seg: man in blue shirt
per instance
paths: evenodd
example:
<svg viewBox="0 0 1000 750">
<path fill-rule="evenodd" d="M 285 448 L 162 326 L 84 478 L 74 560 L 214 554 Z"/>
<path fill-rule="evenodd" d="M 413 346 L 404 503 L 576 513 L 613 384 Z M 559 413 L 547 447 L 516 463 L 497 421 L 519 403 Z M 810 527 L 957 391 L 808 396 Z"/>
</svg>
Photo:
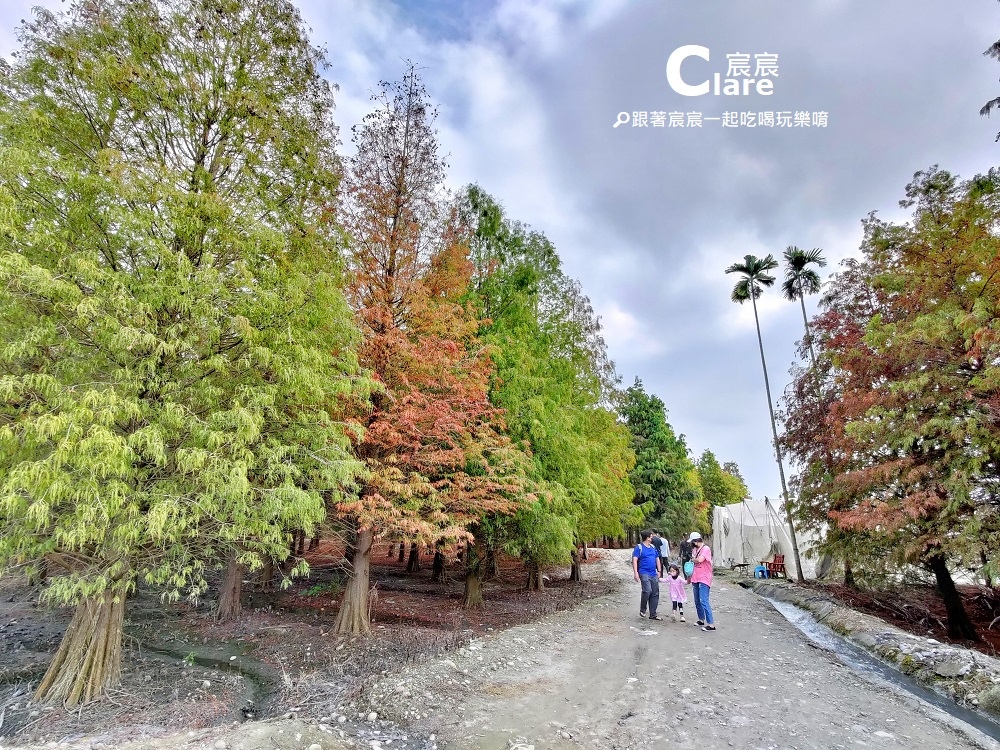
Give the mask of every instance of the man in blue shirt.
<svg viewBox="0 0 1000 750">
<path fill-rule="evenodd" d="M 660 554 L 656 547 L 651 543 L 652 531 L 642 531 L 641 536 L 641 543 L 634 548 L 632 562 L 635 581 L 641 583 L 642 591 L 640 603 L 640 617 L 645 617 L 648 603 L 649 617 L 653 620 L 663 620 L 657 613 L 657 609 L 659 598 L 659 579 L 662 573 L 662 566 Z"/>
</svg>

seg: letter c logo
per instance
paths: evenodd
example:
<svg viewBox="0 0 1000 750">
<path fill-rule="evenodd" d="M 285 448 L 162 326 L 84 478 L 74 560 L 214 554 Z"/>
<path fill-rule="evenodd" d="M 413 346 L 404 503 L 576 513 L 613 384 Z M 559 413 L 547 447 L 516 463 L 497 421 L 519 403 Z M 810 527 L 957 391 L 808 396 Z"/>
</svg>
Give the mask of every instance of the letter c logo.
<svg viewBox="0 0 1000 750">
<path fill-rule="evenodd" d="M 681 65 L 686 58 L 694 56 L 709 61 L 710 57 L 710 50 L 706 47 L 699 45 L 684 45 L 676 49 L 670 54 L 666 66 L 666 76 L 669 86 L 676 92 L 684 96 L 701 96 L 709 93 L 710 86 L 708 80 L 696 85 L 690 85 L 684 82 L 681 76 Z"/>
</svg>

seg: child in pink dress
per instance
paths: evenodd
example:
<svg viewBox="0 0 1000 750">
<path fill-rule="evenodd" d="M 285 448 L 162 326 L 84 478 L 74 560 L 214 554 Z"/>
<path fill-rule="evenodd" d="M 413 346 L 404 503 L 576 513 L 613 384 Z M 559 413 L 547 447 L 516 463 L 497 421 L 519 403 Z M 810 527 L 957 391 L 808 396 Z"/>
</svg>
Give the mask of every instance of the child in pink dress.
<svg viewBox="0 0 1000 750">
<path fill-rule="evenodd" d="M 679 566 L 672 563 L 669 567 L 669 571 L 667 579 L 669 583 L 670 598 L 672 603 L 672 610 L 671 617 L 676 621 L 679 615 L 679 622 L 685 622 L 683 610 L 683 604 L 687 601 L 686 592 L 686 581 L 685 577 L 681 575 Z"/>
</svg>

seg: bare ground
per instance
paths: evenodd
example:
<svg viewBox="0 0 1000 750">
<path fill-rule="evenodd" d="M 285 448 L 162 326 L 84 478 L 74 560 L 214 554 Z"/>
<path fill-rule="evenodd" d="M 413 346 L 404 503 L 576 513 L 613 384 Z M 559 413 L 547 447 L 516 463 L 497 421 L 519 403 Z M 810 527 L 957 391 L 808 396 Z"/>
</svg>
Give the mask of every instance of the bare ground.
<svg viewBox="0 0 1000 750">
<path fill-rule="evenodd" d="M 503 747 L 541 750 L 571 748 L 779 748 L 996 748 L 994 741 L 958 733 L 942 712 L 889 688 L 860 677 L 825 651 L 817 649 L 763 599 L 718 576 L 712 595 L 719 630 L 706 634 L 692 624 L 694 611 L 688 607 L 688 623 L 651 621 L 638 618 L 638 586 L 632 582 L 627 550 L 609 554 L 608 569 L 624 583 L 618 592 L 531 625 L 516 627 L 489 638 L 475 640 L 451 658 L 416 665 L 390 681 L 383 681 L 367 694 L 367 704 L 408 723 L 412 730 L 435 734 L 441 747 L 480 750 Z M 428 694 L 432 694 L 431 710 L 424 715 Z"/>
<path fill-rule="evenodd" d="M 417 647 L 398 649 L 394 665 L 391 653 L 359 657 L 398 640 L 391 629 L 418 625 L 382 624 L 379 638 L 355 643 L 325 635 L 326 614 L 291 625 L 276 612 L 256 612 L 257 626 L 285 628 L 270 646 L 256 641 L 253 658 L 261 663 L 283 649 L 309 654 L 316 669 L 285 679 L 281 709 L 296 708 L 300 717 L 207 728 L 162 736 L 95 735 L 62 737 L 59 746 L 78 748 L 117 747 L 168 750 L 203 748 L 318 750 L 365 747 L 371 750 L 401 748 L 548 750 L 568 748 L 764 748 L 997 748 L 997 742 L 958 732 L 939 710 L 861 677 L 812 644 L 760 598 L 721 575 L 712 590 L 719 630 L 708 634 L 694 627 L 690 604 L 687 624 L 639 619 L 637 611 L 638 587 L 631 581 L 627 550 L 608 553 L 587 571 L 596 589 L 577 593 L 578 606 L 500 631 L 492 625 L 461 627 L 461 638 L 440 645 L 447 652 L 437 657 L 403 657 Z M 259 635 L 231 627 L 230 640 Z M 381 590 L 380 605 L 397 594 Z M 453 612 L 442 601 L 441 619 Z M 365 690 L 346 690 L 346 684 L 365 685 Z M 185 695 L 167 702 L 182 707 Z"/>
<path fill-rule="evenodd" d="M 29 700 L 67 625 L 71 612 L 38 607 L 37 592 L 15 579 L 0 581 L 0 742 L 85 742 L 90 746 L 116 747 L 131 741 L 147 741 L 183 730 L 202 730 L 271 717 L 300 716 L 335 722 L 337 706 L 355 697 L 375 679 L 398 672 L 400 668 L 454 650 L 474 638 L 573 606 L 579 601 L 606 594 L 613 584 L 598 574 L 583 584 L 568 584 L 565 570 L 553 570 L 547 592 L 530 594 L 522 589 L 526 572 L 515 559 L 502 559 L 498 576 L 485 584 L 486 608 L 470 612 L 461 607 L 464 580 L 454 559 L 443 582 L 430 583 L 431 554 L 422 558 L 422 571 L 408 574 L 385 545 L 374 553 L 375 639 L 346 638 L 329 634 L 343 577 L 342 550 L 327 543 L 311 553 L 312 575 L 282 591 L 261 591 L 248 582 L 244 616 L 233 623 L 217 624 L 212 617 L 212 604 L 163 606 L 154 594 L 140 592 L 129 605 L 126 624 L 126 650 L 122 685 L 101 701 L 76 712 L 37 706 Z"/>
</svg>

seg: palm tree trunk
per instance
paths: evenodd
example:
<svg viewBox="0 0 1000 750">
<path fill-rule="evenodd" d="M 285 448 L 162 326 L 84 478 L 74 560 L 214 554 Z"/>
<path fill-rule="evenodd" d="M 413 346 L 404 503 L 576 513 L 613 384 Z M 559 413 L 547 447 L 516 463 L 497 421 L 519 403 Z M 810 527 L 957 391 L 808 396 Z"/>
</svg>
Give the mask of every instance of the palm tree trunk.
<svg viewBox="0 0 1000 750">
<path fill-rule="evenodd" d="M 768 377 L 755 299 L 751 290 L 751 299 L 753 306 L 760 353 L 764 378 L 775 452 L 777 460 L 783 496 L 784 508 L 789 529 L 798 582 L 804 581 L 800 556 L 794 526 L 788 506 L 788 490 L 783 468 L 782 457 L 776 429 L 776 422 L 771 397 Z"/>
<path fill-rule="evenodd" d="M 816 360 L 812 342 L 812 335 L 809 326 L 806 312 L 804 304 L 804 296 L 801 289 L 799 294 L 805 330 L 805 338 L 809 351 L 813 369 L 815 372 Z"/>
</svg>

